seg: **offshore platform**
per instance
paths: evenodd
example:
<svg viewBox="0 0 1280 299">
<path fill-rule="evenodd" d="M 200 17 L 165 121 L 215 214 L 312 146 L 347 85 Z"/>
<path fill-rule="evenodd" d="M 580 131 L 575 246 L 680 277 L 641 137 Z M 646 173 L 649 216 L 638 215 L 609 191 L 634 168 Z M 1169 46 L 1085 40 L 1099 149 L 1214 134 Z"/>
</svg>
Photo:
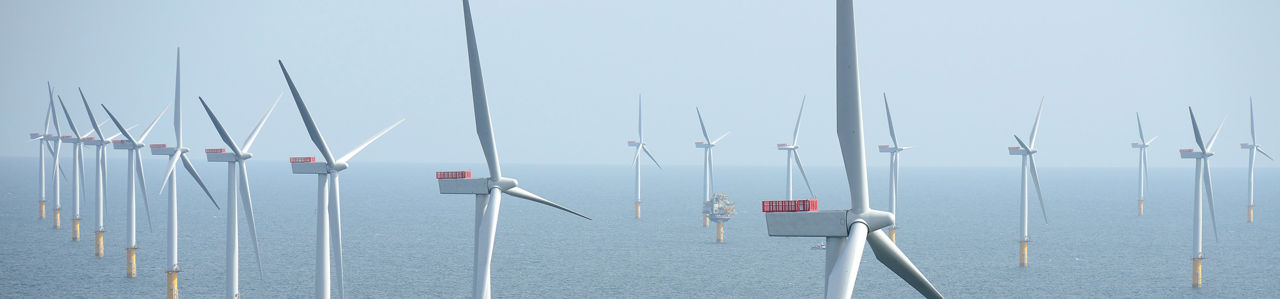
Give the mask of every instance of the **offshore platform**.
<svg viewBox="0 0 1280 299">
<path fill-rule="evenodd" d="M 712 200 L 704 203 L 703 212 L 707 215 L 709 220 L 716 223 L 716 243 L 724 243 L 724 223 L 736 215 L 736 212 L 734 204 L 727 195 L 720 193 L 713 194 Z"/>
</svg>

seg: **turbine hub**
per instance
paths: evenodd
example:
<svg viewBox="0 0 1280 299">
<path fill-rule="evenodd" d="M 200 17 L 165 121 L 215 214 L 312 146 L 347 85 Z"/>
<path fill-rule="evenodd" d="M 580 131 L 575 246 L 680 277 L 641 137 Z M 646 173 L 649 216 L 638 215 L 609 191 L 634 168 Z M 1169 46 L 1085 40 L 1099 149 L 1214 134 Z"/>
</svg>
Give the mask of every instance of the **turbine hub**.
<svg viewBox="0 0 1280 299">
<path fill-rule="evenodd" d="M 332 167 L 332 168 L 334 172 L 341 171 L 348 168 L 350 166 L 345 162 L 335 162 Z"/>
<path fill-rule="evenodd" d="M 518 186 L 518 180 L 511 178 L 501 177 L 494 183 L 493 187 L 497 187 L 503 190 L 507 190 Z"/>
</svg>

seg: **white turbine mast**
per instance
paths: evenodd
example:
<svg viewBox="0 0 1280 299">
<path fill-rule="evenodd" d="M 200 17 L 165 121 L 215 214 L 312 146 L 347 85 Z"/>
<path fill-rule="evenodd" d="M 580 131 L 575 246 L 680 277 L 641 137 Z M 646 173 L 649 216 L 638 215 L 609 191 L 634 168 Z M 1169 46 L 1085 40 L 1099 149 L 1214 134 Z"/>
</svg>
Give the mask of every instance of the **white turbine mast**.
<svg viewBox="0 0 1280 299">
<path fill-rule="evenodd" d="M 1029 138 L 1030 144 L 1026 143 L 1015 134 L 1014 137 L 1020 146 L 1008 148 L 1009 155 L 1022 156 L 1020 194 L 1020 218 L 1019 263 L 1019 267 L 1028 267 L 1029 220 L 1029 195 L 1027 183 L 1028 173 L 1034 184 L 1044 220 L 1047 225 L 1047 215 L 1038 178 L 1038 169 L 1033 155 L 1039 152 L 1035 146 L 1037 139 L 1039 122 L 1043 107 L 1044 98 L 1042 97 Z"/>
<path fill-rule="evenodd" d="M 228 171 L 227 196 L 226 201 L 228 205 L 226 223 L 226 258 L 225 262 L 226 276 L 226 286 L 225 295 L 229 298 L 237 298 L 241 297 L 239 289 L 239 235 L 238 224 L 239 208 L 236 195 L 243 196 L 239 198 L 245 209 L 258 267 L 260 278 L 264 277 L 260 251 L 253 210 L 253 203 L 250 191 L 246 161 L 254 156 L 249 151 L 265 123 L 282 97 L 281 93 L 244 141 L 244 147 L 240 148 L 228 134 L 207 103 L 203 98 L 198 98 L 222 140 L 231 151 L 226 153 L 226 148 L 213 148 L 205 150 L 208 162 L 226 162 Z"/>
<path fill-rule="evenodd" d="M 341 221 L 340 186 L 339 173 L 349 167 L 348 162 L 371 144 L 402 123 L 404 119 L 398 121 L 379 132 L 340 158 L 334 158 L 285 67 L 282 61 L 277 61 L 286 80 L 311 140 L 323 156 L 325 162 L 316 162 L 314 157 L 295 157 L 290 159 L 293 174 L 316 174 L 318 186 L 316 264 L 316 298 L 330 298 L 330 274 L 331 255 L 337 262 L 333 265 L 336 271 L 336 286 L 338 299 L 344 297 Z"/>
<path fill-rule="evenodd" d="M 800 171 L 805 182 L 808 192 L 810 198 L 816 198 L 799 157 L 798 156 L 798 150 L 800 147 L 798 144 L 798 131 L 801 119 L 803 114 L 805 102 L 808 96 L 802 98 L 802 102 L 796 120 L 791 143 L 781 143 L 777 144 L 777 150 L 787 151 L 786 190 L 786 200 L 793 200 L 793 171 L 792 162 L 794 161 L 797 167 Z"/>
<path fill-rule="evenodd" d="M 462 176 L 438 180 L 441 194 L 475 194 L 475 236 L 473 298 L 491 298 L 491 271 L 494 246 L 502 195 L 506 194 L 549 206 L 591 220 L 588 217 L 520 188 L 516 179 L 502 176 L 492 124 L 485 91 L 469 1 L 463 0 L 463 5 L 470 77 L 473 99 L 473 109 L 476 125 L 476 132 L 485 157 L 490 177 L 484 178 L 470 178 L 469 172 Z M 437 173 L 437 178 L 441 178 L 441 173 Z"/>
<path fill-rule="evenodd" d="M 892 143 L 891 145 L 878 145 L 879 152 L 890 154 L 890 178 L 889 182 L 890 186 L 889 192 L 890 202 L 890 213 L 897 215 L 896 208 L 897 190 L 901 152 L 913 148 L 910 146 L 900 146 L 897 140 L 887 99 L 887 94 L 882 94 L 884 101 L 889 132 Z M 896 222 L 888 229 L 890 240 L 896 242 L 896 231 L 898 228 Z"/>
<path fill-rule="evenodd" d="M 635 219 L 641 219 L 641 184 L 640 155 L 642 152 L 660 169 L 662 168 L 660 164 L 649 151 L 647 145 L 644 140 L 643 129 L 643 101 L 641 94 L 638 98 L 638 140 L 628 141 L 628 146 L 636 148 L 635 154 L 633 158 L 633 164 L 635 168 L 635 188 L 636 192 L 635 211 Z"/>
<path fill-rule="evenodd" d="M 115 139 L 124 133 L 119 133 L 106 137 L 102 134 L 102 124 L 99 124 L 82 90 L 80 90 L 83 104 L 90 119 L 90 123 L 94 125 L 93 130 L 98 138 L 90 137 L 86 138 L 84 144 L 95 146 L 96 160 L 96 166 L 95 177 L 97 227 L 95 231 L 95 256 L 100 258 L 105 256 L 104 240 L 105 228 L 104 220 L 105 194 L 107 171 L 106 146 L 112 143 Z M 125 129 L 131 130 L 134 126 L 131 126 Z"/>
<path fill-rule="evenodd" d="M 831 210 L 811 212 L 779 213 L 765 213 L 769 236 L 778 237 L 825 237 L 827 246 L 826 257 L 826 298 L 851 298 L 865 246 L 869 244 L 877 259 L 928 299 L 943 297 L 881 229 L 894 224 L 894 214 L 870 209 L 864 133 L 857 67 L 857 56 L 854 32 L 854 14 L 852 0 L 836 0 L 836 53 L 836 104 L 837 132 L 851 194 L 851 208 L 847 210 Z"/>
<path fill-rule="evenodd" d="M 127 234 L 126 261 L 126 278 L 133 278 L 137 277 L 136 258 L 137 243 L 136 194 L 135 187 L 140 187 L 148 222 L 148 229 L 152 230 L 152 225 L 147 194 L 144 168 L 142 163 L 140 150 L 147 146 L 144 142 L 160 119 L 168 109 L 170 104 L 166 104 L 138 138 L 134 138 L 108 108 L 104 104 L 100 104 L 118 130 L 123 134 L 126 139 L 112 141 L 113 148 L 120 150 L 126 150 L 128 155 L 127 166 L 127 177 L 126 195 L 127 203 L 125 207 Z"/>
</svg>

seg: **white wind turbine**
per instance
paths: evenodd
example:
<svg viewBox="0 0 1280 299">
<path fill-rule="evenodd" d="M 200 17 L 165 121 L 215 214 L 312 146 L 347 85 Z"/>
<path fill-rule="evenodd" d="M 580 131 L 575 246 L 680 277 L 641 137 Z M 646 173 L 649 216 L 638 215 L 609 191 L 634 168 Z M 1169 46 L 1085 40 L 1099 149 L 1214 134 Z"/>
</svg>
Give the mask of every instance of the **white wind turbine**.
<svg viewBox="0 0 1280 299">
<path fill-rule="evenodd" d="M 794 161 L 801 173 L 804 180 L 810 196 L 813 198 L 814 194 L 797 152 L 799 148 L 798 141 L 798 130 L 803 113 L 805 102 L 803 98 L 793 132 L 793 139 L 790 144 L 784 143 L 777 144 L 777 149 L 787 151 L 786 192 L 786 200 L 793 200 L 793 171 L 792 162 Z"/>
<path fill-rule="evenodd" d="M 894 214 L 870 209 L 869 202 L 865 145 L 857 67 L 857 56 L 854 35 L 854 14 L 851 0 L 837 0 L 836 11 L 837 55 L 836 102 L 837 132 L 851 194 L 851 208 L 847 210 L 834 210 L 792 213 L 765 213 L 770 237 L 826 237 L 826 298 L 851 298 L 865 246 L 869 244 L 877 259 L 927 298 L 942 298 L 942 296 L 881 229 L 893 225 Z"/>
<path fill-rule="evenodd" d="M 1204 255 L 1202 243 L 1203 235 L 1203 216 L 1202 195 L 1207 196 L 1214 227 L 1214 235 L 1217 239 L 1216 216 L 1214 210 L 1211 173 L 1208 158 L 1215 154 L 1211 151 L 1225 119 L 1219 123 L 1218 127 L 1211 136 L 1207 145 L 1203 141 L 1193 112 L 1189 106 L 1188 109 L 1193 127 L 1196 143 L 1200 151 L 1198 152 L 1193 149 L 1179 149 L 1180 155 L 1182 159 L 1195 159 L 1196 163 L 1193 223 L 1193 288 L 1200 288 L 1202 283 L 1202 262 Z M 1201 190 L 1202 184 L 1204 188 L 1203 194 Z"/>
<path fill-rule="evenodd" d="M 60 158 L 62 139 L 69 138 L 72 136 L 63 136 L 60 130 L 60 126 L 58 122 L 57 111 L 53 103 L 52 89 L 50 87 L 50 99 L 49 106 L 53 114 L 53 124 L 56 136 L 49 141 L 54 143 L 53 150 L 54 164 L 53 168 L 61 174 L 65 178 L 65 172 L 61 170 Z M 60 213 L 61 207 L 61 181 L 55 179 L 53 184 L 54 190 L 54 214 L 53 229 L 60 229 L 61 223 Z"/>
<path fill-rule="evenodd" d="M 878 147 L 879 151 L 890 154 L 890 197 L 891 205 L 890 212 L 896 216 L 896 206 L 897 184 L 899 175 L 900 157 L 901 152 L 913 148 L 910 146 L 900 146 L 897 140 L 888 103 L 886 94 L 881 94 L 884 99 L 886 114 L 892 145 L 881 145 Z M 896 243 L 896 229 L 898 228 L 895 222 L 889 229 L 889 238 Z"/>
<path fill-rule="evenodd" d="M 83 135 L 79 133 L 63 101 L 59 95 L 58 100 L 68 124 L 72 131 L 72 136 L 63 136 L 62 143 L 67 143 L 72 144 L 73 158 L 72 165 L 73 203 L 73 219 L 72 240 L 78 242 L 80 238 L 80 205 L 83 188 L 83 145 L 84 139 L 96 131 L 90 131 Z"/>
<path fill-rule="evenodd" d="M 633 158 L 633 163 L 635 167 L 636 180 L 635 184 L 636 188 L 635 219 L 641 219 L 641 187 L 640 154 L 642 152 L 651 159 L 659 169 L 663 168 L 660 165 L 647 149 L 647 145 L 644 141 L 643 134 L 643 105 L 642 97 L 640 97 L 638 107 L 638 135 L 639 137 L 637 141 L 628 141 L 628 147 L 636 147 L 635 155 Z"/>
<path fill-rule="evenodd" d="M 151 229 L 151 217 L 149 213 L 149 203 L 147 197 L 144 169 L 141 160 L 140 150 L 146 146 L 145 141 L 170 105 L 166 105 L 157 115 L 144 131 L 140 137 L 135 139 L 124 127 L 105 105 L 101 105 L 118 130 L 125 136 L 126 140 L 112 140 L 113 148 L 127 150 L 128 155 L 127 166 L 126 206 L 127 230 L 126 265 L 126 278 L 132 278 L 136 277 L 137 226 L 136 216 L 136 195 L 135 186 L 140 187 L 148 222 L 148 228 Z"/>
<path fill-rule="evenodd" d="M 177 64 L 175 74 L 175 84 L 174 113 L 175 147 L 166 147 L 162 144 L 152 144 L 151 149 L 152 155 L 169 156 L 169 162 L 161 188 L 162 193 L 168 184 L 173 186 L 168 189 L 168 250 L 169 266 L 166 272 L 167 278 L 167 284 L 166 293 L 168 298 L 178 298 L 177 274 L 181 271 L 178 264 L 177 241 L 178 236 L 177 227 L 178 223 L 177 202 L 177 181 L 178 175 L 176 171 L 177 164 L 180 162 L 210 200 L 216 208 L 220 208 L 194 167 L 187 154 L 189 148 L 184 147 L 182 135 L 182 116 L 180 96 L 180 48 L 177 55 Z"/>
<path fill-rule="evenodd" d="M 106 145 L 111 144 L 113 140 L 124 133 L 120 133 L 104 138 L 101 129 L 102 125 L 98 123 L 82 91 L 80 91 L 81 97 L 87 113 L 98 137 L 96 140 L 91 139 L 85 141 L 85 144 L 96 146 L 96 180 L 95 178 L 97 227 L 95 231 L 95 256 L 102 258 L 105 254 L 103 234 L 105 233 L 104 214 L 105 183 L 107 170 L 106 149 Z M 126 128 L 131 130 L 133 126 Z"/>
<path fill-rule="evenodd" d="M 43 133 L 33 133 L 29 134 L 30 141 L 37 141 L 39 164 L 39 198 L 38 203 L 39 209 L 38 214 L 39 219 L 45 219 L 46 215 L 47 191 L 48 189 L 46 181 L 46 166 L 45 157 L 47 149 L 49 155 L 57 157 L 49 144 L 52 141 L 56 141 L 59 137 L 49 133 L 50 121 L 51 117 L 56 118 L 56 112 L 52 103 L 52 89 L 51 84 L 47 82 L 50 100 L 46 110 Z M 61 174 L 59 170 L 54 171 Z"/>
<path fill-rule="evenodd" d="M 209 162 L 227 162 L 228 170 L 227 211 L 226 226 L 226 297 L 231 298 L 239 298 L 239 248 L 237 190 L 244 205 L 252 239 L 259 272 L 263 276 L 262 265 L 250 191 L 246 161 L 254 156 L 249 151 L 266 121 L 273 111 L 283 94 L 278 97 L 251 132 L 244 142 L 244 147 L 240 148 L 228 134 L 203 98 L 198 98 L 223 141 L 231 149 L 232 153 L 226 153 L 224 149 L 206 149 L 206 154 Z"/>
<path fill-rule="evenodd" d="M 475 117 L 477 135 L 484 153 L 490 177 L 486 178 L 438 179 L 441 194 L 474 194 L 476 199 L 476 208 L 473 298 L 491 298 L 491 267 L 502 194 L 506 194 L 556 208 L 590 220 L 590 218 L 552 202 L 519 187 L 516 179 L 502 176 L 485 91 L 469 4 L 468 0 L 463 0 L 464 19 L 468 52 L 469 72 L 473 98 L 473 110 Z"/>
<path fill-rule="evenodd" d="M 697 113 L 702 133 L 704 137 L 704 141 L 699 141 L 695 142 L 695 148 L 700 148 L 704 149 L 704 197 L 702 219 L 702 223 L 704 227 L 708 227 L 712 210 L 712 197 L 714 193 L 714 161 L 713 148 L 724 138 L 728 136 L 730 132 L 725 133 L 714 141 L 710 140 L 704 123 L 699 108 L 695 108 Z"/>
<path fill-rule="evenodd" d="M 1250 100 L 1250 143 L 1242 143 L 1240 148 L 1250 150 L 1249 160 L 1248 187 L 1249 206 L 1248 204 L 1247 223 L 1253 223 L 1254 207 L 1254 169 L 1256 154 L 1261 153 L 1269 159 L 1274 160 L 1271 156 L 1263 151 L 1261 146 L 1256 143 L 1256 138 L 1254 122 L 1253 103 L 1252 97 Z"/>
<path fill-rule="evenodd" d="M 1139 169 L 1139 216 L 1144 215 L 1144 210 L 1145 192 L 1147 188 L 1148 174 L 1148 165 L 1147 152 L 1150 144 L 1154 142 L 1159 137 L 1157 136 L 1150 139 L 1146 139 L 1143 130 L 1139 113 L 1135 113 L 1138 126 L 1140 140 L 1131 144 L 1132 148 L 1136 148 L 1140 150 Z"/>
<path fill-rule="evenodd" d="M 1029 139 L 1030 143 L 1025 143 L 1015 134 L 1014 136 L 1019 145 L 1018 147 L 1008 147 L 1009 155 L 1022 156 L 1021 178 L 1020 209 L 1021 238 L 1019 242 L 1020 246 L 1019 253 L 1019 267 L 1028 267 L 1029 217 L 1028 219 L 1029 196 L 1027 183 L 1028 173 L 1035 186 L 1037 195 L 1045 222 L 1047 223 L 1047 215 L 1045 208 L 1040 186 L 1038 179 L 1038 170 L 1035 163 L 1034 156 L 1038 151 L 1035 146 L 1038 129 L 1038 125 L 1043 106 L 1043 99 L 1042 97 Z"/>
<path fill-rule="evenodd" d="M 316 174 L 318 178 L 318 187 L 316 265 L 316 298 L 330 298 L 330 273 L 331 249 L 336 260 L 337 297 L 344 297 L 342 247 L 339 173 L 349 167 L 348 162 L 368 146 L 404 121 L 400 120 L 379 132 L 340 158 L 334 158 L 282 62 L 278 61 L 311 140 L 322 154 L 325 162 L 316 162 L 312 159 L 300 161 L 291 160 L 292 173 L 297 174 Z"/>
</svg>

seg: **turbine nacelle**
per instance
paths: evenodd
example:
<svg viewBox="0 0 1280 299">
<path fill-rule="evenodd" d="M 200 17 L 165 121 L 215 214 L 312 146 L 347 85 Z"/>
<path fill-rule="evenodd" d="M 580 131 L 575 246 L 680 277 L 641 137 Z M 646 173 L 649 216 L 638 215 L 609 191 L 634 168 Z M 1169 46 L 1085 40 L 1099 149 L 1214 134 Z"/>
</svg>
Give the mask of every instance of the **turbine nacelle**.
<svg viewBox="0 0 1280 299">
<path fill-rule="evenodd" d="M 35 140 L 36 139 L 42 139 L 42 137 L 43 137 L 41 133 L 30 133 L 29 135 L 29 139 Z"/>
<path fill-rule="evenodd" d="M 887 212 L 875 210 L 867 210 L 860 213 L 849 210 L 825 210 L 813 212 L 783 212 L 765 213 L 768 234 L 773 237 L 846 237 L 849 233 L 850 226 L 860 222 L 866 225 L 869 231 L 873 231 L 892 226 L 895 220 L 894 215 Z"/>
<path fill-rule="evenodd" d="M 1250 149 L 1256 147 L 1261 147 L 1256 145 L 1248 143 L 1241 143 L 1240 146 L 1241 149 Z"/>
<path fill-rule="evenodd" d="M 1194 149 L 1180 149 L 1179 151 L 1181 158 L 1186 159 L 1202 159 L 1210 157 L 1215 154 L 1212 152 L 1206 153 L 1197 151 Z"/>
<path fill-rule="evenodd" d="M 1033 149 L 1028 151 L 1020 146 L 1011 146 L 1013 147 L 1008 147 L 1009 155 L 1030 155 L 1035 153 L 1039 151 Z"/>
<path fill-rule="evenodd" d="M 165 144 L 150 144 L 151 155 L 162 155 L 167 156 L 177 154 L 183 154 L 189 152 L 189 148 L 184 147 L 180 148 L 173 147 L 169 147 Z"/>
<path fill-rule="evenodd" d="M 1132 148 L 1148 148 L 1149 146 L 1149 145 L 1139 142 L 1135 142 L 1131 143 L 1131 145 Z"/>
<path fill-rule="evenodd" d="M 777 145 L 777 149 L 780 150 L 792 150 L 797 149 L 800 147 L 797 145 L 792 145 L 785 143 L 778 143 Z"/>
<path fill-rule="evenodd" d="M 912 148 L 913 147 L 907 146 L 896 147 L 889 145 L 879 145 L 878 148 L 879 152 L 891 153 L 904 151 Z"/>
<path fill-rule="evenodd" d="M 641 142 L 636 141 L 632 140 L 628 140 L 630 141 L 627 141 L 627 146 L 630 147 L 637 147 L 643 145 L 643 143 Z"/>
<path fill-rule="evenodd" d="M 695 144 L 695 148 L 712 148 L 716 145 L 713 143 L 707 143 L 702 141 L 698 141 L 693 144 Z"/>
</svg>

